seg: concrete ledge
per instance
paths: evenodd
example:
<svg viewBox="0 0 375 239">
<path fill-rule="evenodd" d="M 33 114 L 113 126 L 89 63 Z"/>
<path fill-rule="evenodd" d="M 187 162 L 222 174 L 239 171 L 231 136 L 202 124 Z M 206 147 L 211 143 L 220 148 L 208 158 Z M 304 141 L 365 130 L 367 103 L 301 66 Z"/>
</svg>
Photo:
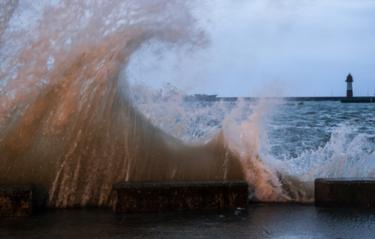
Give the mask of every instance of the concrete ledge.
<svg viewBox="0 0 375 239">
<path fill-rule="evenodd" d="M 354 97 L 350 98 L 343 98 L 341 101 L 341 103 L 375 103 L 375 97 Z"/>
<path fill-rule="evenodd" d="M 346 206 L 353 207 L 375 207 L 375 178 L 328 178 L 326 179 L 315 179 L 315 203 L 317 206 L 332 207 Z"/>
<path fill-rule="evenodd" d="M 32 198 L 33 194 L 32 186 L 26 185 L 0 185 L 0 217 L 9 217 L 24 216 L 28 216 L 32 214 L 33 204 Z"/>
<path fill-rule="evenodd" d="M 242 207 L 246 207 L 248 200 L 248 186 L 246 182 L 240 181 L 227 182 L 221 181 L 209 181 L 207 182 L 135 182 L 119 183 L 114 185 L 113 189 L 116 197 L 113 209 L 115 213 L 155 212 L 161 211 L 182 210 L 207 209 L 226 209 Z"/>
</svg>

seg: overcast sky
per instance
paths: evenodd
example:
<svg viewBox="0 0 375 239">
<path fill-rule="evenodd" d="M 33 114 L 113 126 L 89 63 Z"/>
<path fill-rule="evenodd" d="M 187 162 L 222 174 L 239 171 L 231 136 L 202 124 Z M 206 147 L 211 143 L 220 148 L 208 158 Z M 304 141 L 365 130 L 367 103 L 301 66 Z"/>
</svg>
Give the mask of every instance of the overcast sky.
<svg viewBox="0 0 375 239">
<path fill-rule="evenodd" d="M 152 54 L 150 49 L 144 50 L 139 57 L 134 58 L 130 71 L 136 80 L 146 80 L 156 87 L 163 82 L 169 82 L 190 93 L 198 93 L 217 94 L 221 96 L 252 96 L 267 95 L 294 96 L 339 96 L 345 94 L 345 77 L 350 71 L 354 77 L 354 95 L 375 95 L 375 0 L 214 0 L 210 0 L 203 8 L 197 9 L 196 14 L 210 41 L 209 45 L 192 53 L 187 53 L 180 50 L 166 50 L 161 58 Z"/>
</svg>

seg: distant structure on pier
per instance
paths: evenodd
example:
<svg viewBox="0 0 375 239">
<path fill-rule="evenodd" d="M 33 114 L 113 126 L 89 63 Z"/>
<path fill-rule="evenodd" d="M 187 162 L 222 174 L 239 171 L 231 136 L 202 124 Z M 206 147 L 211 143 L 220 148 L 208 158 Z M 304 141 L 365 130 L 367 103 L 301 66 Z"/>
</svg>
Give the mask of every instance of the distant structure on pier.
<svg viewBox="0 0 375 239">
<path fill-rule="evenodd" d="M 186 100 L 193 101 L 216 101 L 218 99 L 217 96 L 218 95 L 214 95 L 198 94 L 194 94 L 196 95 L 192 95 L 185 97 Z"/>
<path fill-rule="evenodd" d="M 349 73 L 346 79 L 347 85 L 347 90 L 346 94 L 347 98 L 352 98 L 353 96 L 353 86 L 352 88 L 353 79 L 352 75 Z"/>
</svg>

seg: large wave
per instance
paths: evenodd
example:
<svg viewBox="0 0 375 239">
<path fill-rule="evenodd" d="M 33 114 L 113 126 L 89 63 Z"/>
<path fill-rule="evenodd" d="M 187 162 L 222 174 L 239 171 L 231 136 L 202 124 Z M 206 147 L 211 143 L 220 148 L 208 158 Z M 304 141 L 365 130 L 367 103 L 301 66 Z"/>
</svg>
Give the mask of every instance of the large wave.
<svg viewBox="0 0 375 239">
<path fill-rule="evenodd" d="M 58 1 L 39 5 L 32 2 L 22 2 L 22 6 L 2 14 L 18 13 L 8 18 L 7 27 L 2 33 L 1 64 L 0 150 L 1 158 L 0 176 L 2 182 L 31 183 L 41 185 L 49 191 L 49 206 L 64 207 L 78 205 L 109 205 L 112 184 L 117 181 L 152 180 L 198 180 L 239 179 L 243 177 L 239 162 L 228 154 L 222 139 L 218 137 L 205 145 L 190 146 L 156 128 L 133 108 L 127 96 L 129 90 L 120 86 L 121 72 L 134 52 L 150 40 L 164 41 L 168 44 L 190 44 L 197 47 L 203 36 L 201 32 L 193 27 L 194 18 L 190 15 L 189 6 L 181 1 L 160 0 L 154 1 Z"/>
<path fill-rule="evenodd" d="M 183 95 L 159 101 L 147 87 L 128 84 L 126 71 L 131 57 L 146 44 L 157 42 L 171 46 L 188 46 L 198 49 L 207 42 L 207 37 L 198 27 L 191 9 L 198 6 L 195 1 L 163 0 L 128 0 L 108 1 L 104 0 L 15 1 L 9 0 L 1 2 L 0 24 L 0 183 L 32 183 L 38 186 L 39 190 L 48 192 L 48 202 L 51 207 L 64 207 L 94 205 L 110 206 L 112 183 L 122 181 L 195 180 L 228 180 L 245 179 L 254 190 L 255 197 L 262 201 L 312 201 L 313 177 L 318 176 L 343 175 L 334 171 L 342 161 L 336 160 L 340 152 L 350 156 L 351 151 L 340 144 L 340 134 L 333 134 L 326 146 L 315 151 L 307 152 L 287 161 L 280 161 L 262 152 L 263 136 L 262 122 L 272 107 L 269 100 L 262 100 L 250 106 L 240 101 L 229 110 L 224 102 L 217 102 L 204 108 L 195 108 L 194 115 L 182 108 Z M 314 171 L 318 164 L 331 165 L 326 172 Z M 141 104 L 136 101 L 146 96 L 150 98 Z M 350 146 L 355 148 L 355 140 L 364 140 L 358 135 Z M 189 114 L 188 122 L 184 121 L 183 114 Z"/>
</svg>

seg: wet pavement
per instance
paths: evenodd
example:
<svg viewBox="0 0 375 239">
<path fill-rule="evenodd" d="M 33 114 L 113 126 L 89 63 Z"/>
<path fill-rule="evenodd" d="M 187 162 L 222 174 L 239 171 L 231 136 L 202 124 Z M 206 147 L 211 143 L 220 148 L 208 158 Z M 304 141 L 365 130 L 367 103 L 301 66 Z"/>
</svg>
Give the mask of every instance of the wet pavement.
<svg viewBox="0 0 375 239">
<path fill-rule="evenodd" d="M 317 208 L 312 205 L 266 204 L 250 205 L 246 210 L 232 210 L 216 212 L 190 212 L 139 214 L 116 216 L 108 209 L 85 209 L 55 210 L 39 213 L 31 217 L 0 219 L 0 238 L 129 238 L 213 238 L 217 239 L 224 238 L 303 238 L 375 238 L 375 210 L 342 208 L 331 209 L 325 208 Z"/>
</svg>

